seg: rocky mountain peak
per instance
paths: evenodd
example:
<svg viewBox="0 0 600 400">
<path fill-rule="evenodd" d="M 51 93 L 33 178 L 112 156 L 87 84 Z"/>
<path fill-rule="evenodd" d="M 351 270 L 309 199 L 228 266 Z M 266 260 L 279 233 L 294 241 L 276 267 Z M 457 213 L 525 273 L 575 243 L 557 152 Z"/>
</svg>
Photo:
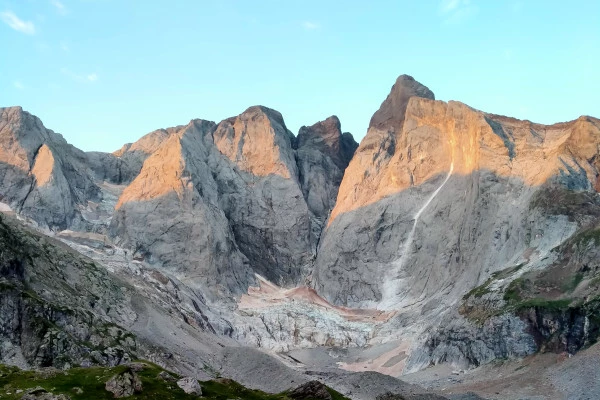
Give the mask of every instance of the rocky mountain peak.
<svg viewBox="0 0 600 400">
<path fill-rule="evenodd" d="M 418 97 L 435 100 L 434 93 L 428 88 L 417 81 L 412 76 L 406 75 L 399 75 L 389 94 L 382 104 L 377 112 L 372 116 L 369 126 L 380 129 L 384 129 L 392 127 L 396 128 L 400 128 L 403 123 L 408 101 L 412 97 Z"/>
<path fill-rule="evenodd" d="M 221 153 L 238 165 L 240 169 L 258 176 L 265 176 L 271 174 L 279 175 L 285 178 L 294 178 L 297 174 L 292 145 L 294 136 L 287 128 L 281 114 L 275 110 L 262 106 L 254 106 L 249 108 L 237 117 L 224 120 L 217 127 L 213 135 L 215 145 Z"/>
<path fill-rule="evenodd" d="M 342 133 L 340 121 L 337 116 L 332 116 L 322 121 L 318 122 L 309 127 L 303 125 L 300 129 L 296 140 L 298 149 L 305 147 L 311 147 L 325 154 L 330 157 L 340 169 L 344 170 L 350 161 L 358 145 L 350 133 Z"/>
<path fill-rule="evenodd" d="M 25 111 L 19 106 L 14 107 L 0 108 L 0 161 L 12 165 L 25 171 L 29 170 L 32 166 L 37 152 L 42 144 L 52 141 L 52 139 L 63 139 L 58 135 L 45 129 L 41 121 L 36 117 Z M 50 138 L 51 134 L 58 138 Z"/>
</svg>

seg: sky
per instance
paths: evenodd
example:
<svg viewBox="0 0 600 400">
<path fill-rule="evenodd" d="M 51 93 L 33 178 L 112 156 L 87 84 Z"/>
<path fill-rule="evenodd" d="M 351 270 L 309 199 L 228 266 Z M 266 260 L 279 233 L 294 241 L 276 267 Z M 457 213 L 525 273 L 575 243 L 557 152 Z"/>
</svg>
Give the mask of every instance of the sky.
<svg viewBox="0 0 600 400">
<path fill-rule="evenodd" d="M 344 130 L 352 133 L 358 141 L 365 136 L 370 118 L 385 98 L 398 75 L 409 74 L 430 88 L 441 101 L 458 100 L 480 110 L 548 124 L 588 115 L 600 117 L 600 1 L 476 0 L 368 1 L 294 0 L 0 0 L 0 107 L 18 105 L 41 118 L 46 127 L 62 134 L 69 142 L 84 150 L 113 151 L 155 129 L 185 124 L 195 117 L 217 121 L 239 114 L 252 105 L 263 105 L 281 111 L 289 130 L 296 134 L 299 128 L 337 114 Z"/>
</svg>

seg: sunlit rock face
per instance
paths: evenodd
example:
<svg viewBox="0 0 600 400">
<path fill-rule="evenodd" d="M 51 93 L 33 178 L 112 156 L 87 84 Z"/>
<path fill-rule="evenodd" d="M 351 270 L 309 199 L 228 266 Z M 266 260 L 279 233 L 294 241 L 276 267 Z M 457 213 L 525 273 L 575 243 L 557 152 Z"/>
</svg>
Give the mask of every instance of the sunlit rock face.
<svg viewBox="0 0 600 400">
<path fill-rule="evenodd" d="M 424 306 L 435 297 L 442 296 L 450 303 L 456 301 L 466 288 L 486 280 L 491 273 L 505 267 L 516 260 L 530 247 L 540 254 L 548 251 L 576 228 L 575 224 L 532 212 L 530 203 L 532 196 L 545 185 L 559 185 L 572 190 L 596 190 L 598 176 L 597 145 L 600 138 L 600 122 L 587 116 L 571 122 L 546 126 L 481 112 L 458 102 L 435 101 L 430 91 L 409 77 L 401 76 L 372 120 L 367 134 L 346 170 L 328 226 L 323 236 L 313 275 L 317 291 L 333 303 L 354 306 L 372 306 L 383 303 L 384 308 L 405 306 L 416 302 Z"/>
<path fill-rule="evenodd" d="M 144 145 L 134 143 L 115 154 L 121 158 L 130 153 L 148 154 L 138 175 L 123 191 L 118 200 L 110 232 L 119 245 L 133 248 L 137 257 L 170 269 L 202 285 L 210 297 L 231 299 L 231 295 L 242 294 L 254 281 L 255 272 L 280 285 L 288 286 L 299 284 L 310 271 L 323 225 L 329 210 L 333 205 L 342 173 L 356 146 L 350 134 L 342 135 L 338 121 L 332 125 L 326 122 L 305 129 L 299 141 L 287 129 L 280 113 L 257 105 L 239 115 L 216 124 L 205 121 L 193 121 L 187 126 L 155 133 L 143 138 Z M 322 185 L 315 185 L 310 177 Z M 332 172 L 327 166 L 336 167 Z"/>
<path fill-rule="evenodd" d="M 84 228 L 88 225 L 79 210 L 87 205 L 88 200 L 98 202 L 101 198 L 100 191 L 90 177 L 86 154 L 68 144 L 59 134 L 45 128 L 39 119 L 18 107 L 0 108 L 0 183 L 0 195 L 4 203 L 10 205 L 11 209 L 35 222 L 44 228 L 63 229 L 69 226 L 78 226 Z"/>
<path fill-rule="evenodd" d="M 199 284 L 210 296 L 232 300 L 230 296 L 245 292 L 248 286 L 255 283 L 254 272 L 284 286 L 300 284 L 310 272 L 323 226 L 334 203 L 343 173 L 357 145 L 350 134 L 342 134 L 339 121 L 334 117 L 303 129 L 298 139 L 288 130 L 280 113 L 264 106 L 254 106 L 237 116 L 218 123 L 200 120 L 191 121 L 188 125 L 156 130 L 113 153 L 83 152 L 67 144 L 61 136 L 45 128 L 39 119 L 17 107 L 2 109 L 0 144 L 1 175 L 4 181 L 1 195 L 4 206 L 53 231 L 68 229 L 92 232 L 130 250 L 136 258 L 170 270 Z"/>
</svg>

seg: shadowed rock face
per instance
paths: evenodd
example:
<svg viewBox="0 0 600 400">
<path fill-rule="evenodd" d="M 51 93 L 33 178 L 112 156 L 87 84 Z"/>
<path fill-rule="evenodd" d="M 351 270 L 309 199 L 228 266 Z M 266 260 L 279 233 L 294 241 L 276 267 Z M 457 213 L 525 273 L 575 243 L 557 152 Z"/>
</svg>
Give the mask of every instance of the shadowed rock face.
<svg viewBox="0 0 600 400">
<path fill-rule="evenodd" d="M 327 218 L 336 201 L 338 189 L 343 177 L 344 172 L 358 146 L 350 133 L 342 133 L 339 118 L 332 116 L 325 120 L 308 127 L 303 126 L 300 130 L 297 139 L 297 159 L 299 171 L 299 177 L 304 197 L 310 210 L 319 220 L 319 229 L 323 228 L 322 224 Z"/>
</svg>

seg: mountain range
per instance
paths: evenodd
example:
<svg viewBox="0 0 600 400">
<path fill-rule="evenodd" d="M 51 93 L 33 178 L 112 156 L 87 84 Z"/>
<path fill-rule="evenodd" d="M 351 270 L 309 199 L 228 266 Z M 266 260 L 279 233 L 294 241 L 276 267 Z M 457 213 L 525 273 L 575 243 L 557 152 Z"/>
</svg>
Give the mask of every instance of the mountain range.
<svg viewBox="0 0 600 400">
<path fill-rule="evenodd" d="M 450 398 L 592 398 L 600 393 L 600 380 L 589 378 L 600 349 L 595 344 L 600 334 L 600 120 L 590 116 L 548 126 L 480 111 L 459 102 L 435 100 L 434 92 L 408 75 L 400 75 L 373 118 L 360 145 L 342 127 L 336 115 L 291 133 L 279 111 L 257 105 L 218 123 L 197 118 L 184 125 L 154 131 L 112 153 L 80 151 L 21 107 L 0 108 L 0 266 L 2 282 L 0 309 L 1 362 L 23 368 L 119 365 L 140 357 L 177 372 L 199 378 L 229 377 L 253 389 L 276 393 L 317 378 L 349 398 L 366 399 L 392 392 L 412 396 L 429 390 Z"/>
</svg>

